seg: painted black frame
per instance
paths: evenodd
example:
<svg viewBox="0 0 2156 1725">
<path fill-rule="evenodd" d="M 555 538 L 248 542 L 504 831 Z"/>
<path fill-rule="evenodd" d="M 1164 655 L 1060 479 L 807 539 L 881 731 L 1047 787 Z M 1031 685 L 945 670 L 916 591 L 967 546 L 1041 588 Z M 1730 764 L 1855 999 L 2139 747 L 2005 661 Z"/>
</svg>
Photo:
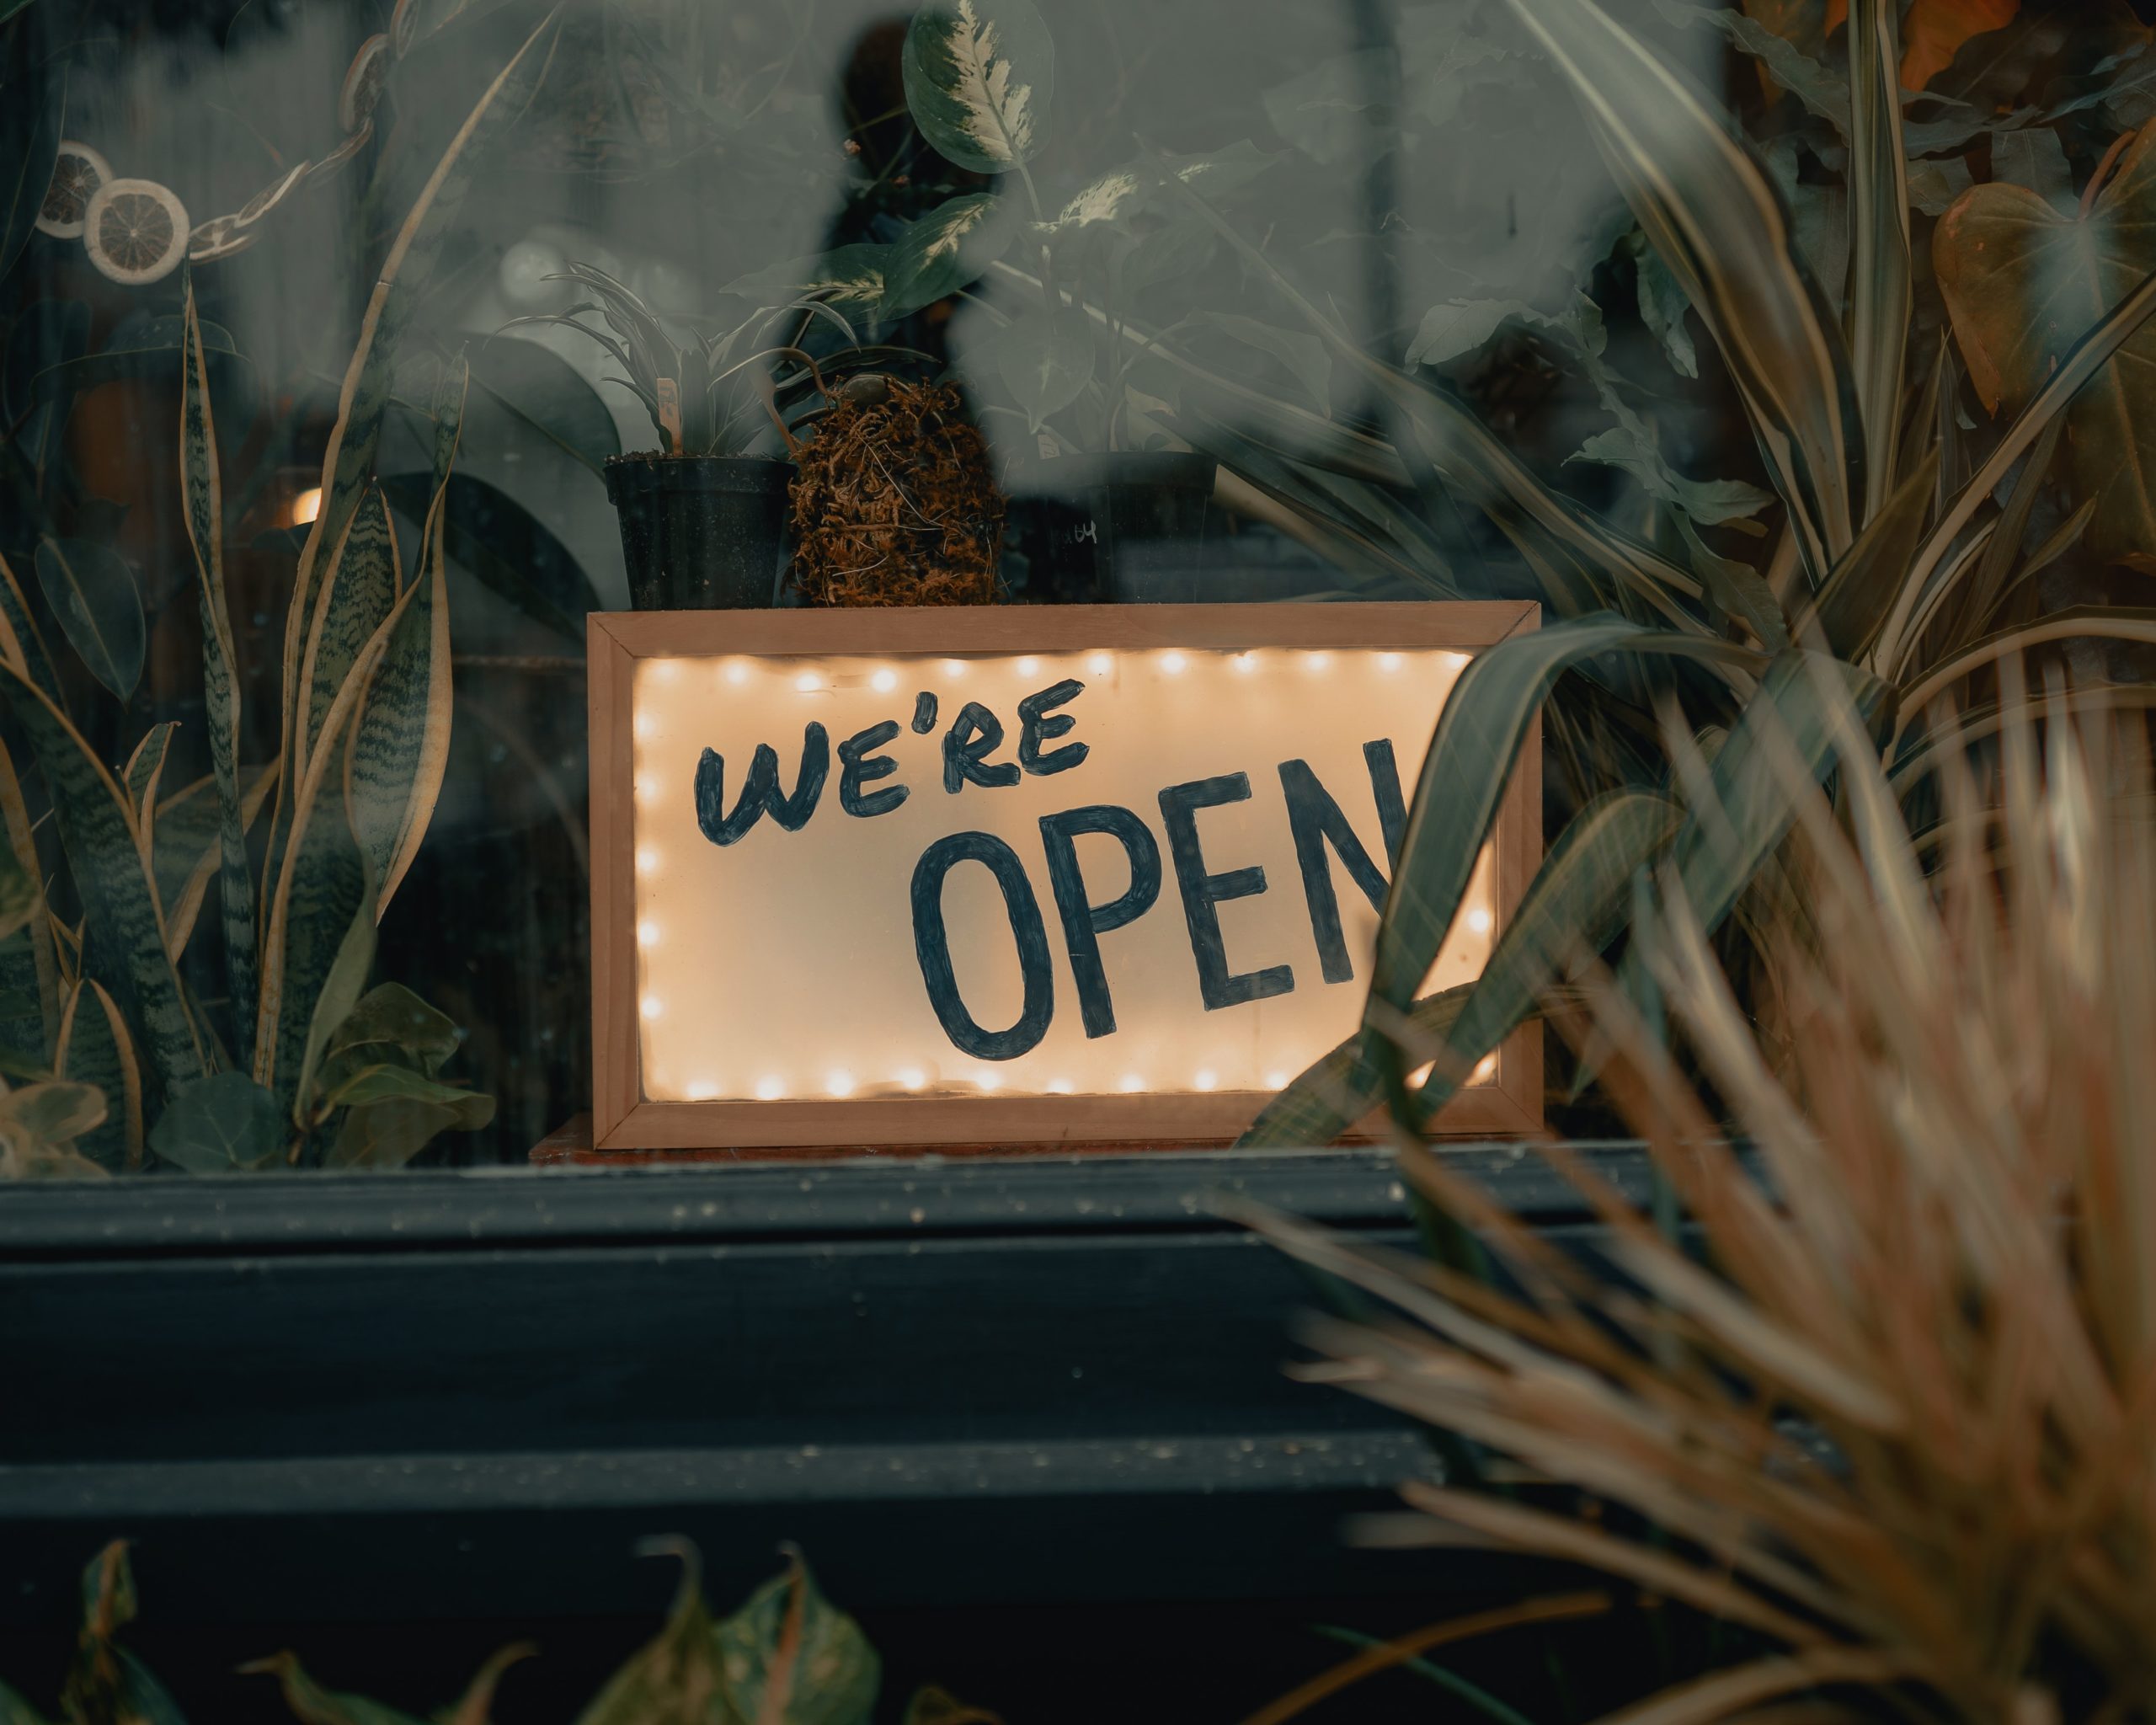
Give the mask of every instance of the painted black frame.
<svg viewBox="0 0 2156 1725">
<path fill-rule="evenodd" d="M 857 1606 L 1280 1599 L 1432 1591 L 1428 1560 L 1345 1546 L 1342 1516 L 1390 1504 L 1396 1482 L 1438 1466 L 1418 1431 L 1353 1397 L 1287 1379 L 1293 1321 L 1320 1293 L 1296 1267 L 1217 1212 L 1224 1191 L 1375 1241 L 1412 1242 L 1403 1191 L 1384 1151 L 1024 1159 L 915 1157 L 852 1162 L 16 1187 L 0 1194 L 0 1624 L 60 1623 L 77 1610 L 72 1579 L 88 1551 L 114 1535 L 135 1539 L 147 1590 L 214 1621 L 378 1616 L 387 1575 L 403 1616 L 542 1616 L 649 1610 L 667 1583 L 628 1554 L 640 1535 L 686 1533 L 703 1548 L 715 1595 L 741 1591 L 768 1571 L 781 1539 L 806 1546 L 831 1594 Z M 1584 1226 L 1578 1199 L 1529 1151 L 1509 1145 L 1448 1151 L 1515 1211 L 1558 1235 Z M 1586 1152 L 1620 1188 L 1645 1195 L 1645 1160 L 1634 1146 Z"/>
</svg>

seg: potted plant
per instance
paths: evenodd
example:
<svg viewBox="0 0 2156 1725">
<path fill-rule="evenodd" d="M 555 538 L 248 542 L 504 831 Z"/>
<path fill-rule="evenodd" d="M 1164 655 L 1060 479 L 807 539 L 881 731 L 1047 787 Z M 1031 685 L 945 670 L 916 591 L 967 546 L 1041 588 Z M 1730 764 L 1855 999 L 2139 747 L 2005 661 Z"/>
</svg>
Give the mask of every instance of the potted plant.
<svg viewBox="0 0 2156 1725">
<path fill-rule="evenodd" d="M 999 325 L 975 382 L 1005 398 L 983 409 L 1023 421 L 1027 453 L 1006 464 L 1006 487 L 1014 503 L 1011 531 L 1034 563 L 1048 560 L 1050 585 L 1119 600 L 1192 597 L 1217 467 L 1213 457 L 1191 450 L 1167 429 L 1166 402 L 1144 389 L 1159 351 L 1128 319 L 1136 295 L 1185 275 L 1211 252 L 1212 235 L 1165 190 L 1171 176 L 1221 192 L 1263 170 L 1270 159 L 1247 143 L 1201 158 L 1145 158 L 1076 189 L 1057 214 L 1043 203 L 1027 164 L 1044 141 L 1054 74 L 1054 40 L 1029 0 L 994 0 L 994 4 L 925 5 L 910 22 L 902 63 L 909 110 L 929 144 L 959 169 L 1016 179 L 1018 203 L 994 190 L 961 193 L 922 217 L 889 249 L 880 315 L 899 318 L 988 275 L 1017 292 L 1015 303 L 978 302 Z"/>
<path fill-rule="evenodd" d="M 796 430 L 828 399 L 824 371 L 800 344 L 819 316 L 852 335 L 841 314 L 814 300 L 761 308 L 722 335 L 703 336 L 687 329 L 680 339 L 629 287 L 591 264 L 573 262 L 565 275 L 592 296 L 565 311 L 512 321 L 563 324 L 601 344 L 625 369 L 620 382 L 638 395 L 659 435 L 657 449 L 609 458 L 604 473 L 608 495 L 617 509 L 633 608 L 760 608 L 772 603 L 779 577 L 787 497 L 800 446 Z M 775 433 L 784 453 L 757 448 Z M 582 322 L 582 314 L 596 311 L 607 328 Z"/>
</svg>

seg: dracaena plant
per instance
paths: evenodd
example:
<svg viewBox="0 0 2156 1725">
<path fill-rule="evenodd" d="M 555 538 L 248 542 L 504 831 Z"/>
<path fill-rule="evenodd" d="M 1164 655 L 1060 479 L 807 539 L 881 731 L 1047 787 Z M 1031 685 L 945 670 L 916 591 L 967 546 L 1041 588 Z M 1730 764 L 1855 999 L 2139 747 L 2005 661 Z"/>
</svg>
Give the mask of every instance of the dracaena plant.
<svg viewBox="0 0 2156 1725">
<path fill-rule="evenodd" d="M 460 1038 L 454 1024 L 398 984 L 368 988 L 378 922 L 398 894 L 428 828 L 446 764 L 451 702 L 444 511 L 467 385 L 462 361 L 444 368 L 434 398 L 432 497 L 414 568 L 403 569 L 376 461 L 398 349 L 470 177 L 468 158 L 524 110 L 558 21 L 551 13 L 481 94 L 406 220 L 375 286 L 323 459 L 320 507 L 292 574 L 270 763 L 242 760 L 243 666 L 225 583 L 226 508 L 202 322 L 189 280 L 180 324 L 179 488 L 203 635 L 202 701 L 212 773 L 176 792 L 161 783 L 176 726 L 152 725 L 115 772 L 88 743 L 15 573 L 0 562 L 0 692 L 14 727 L 0 755 L 0 1013 L 10 1092 L 0 1100 L 0 1174 L 90 1174 L 144 1167 L 153 1156 L 194 1172 L 398 1165 L 443 1130 L 484 1125 L 494 1103 L 440 1077 Z M 124 699 L 141 667 L 138 633 L 130 668 L 117 660 L 106 595 L 56 547 L 40 547 L 39 575 L 67 644 L 110 693 Z M 50 818 L 34 818 L 27 780 Z"/>
<path fill-rule="evenodd" d="M 707 336 L 678 323 L 679 335 L 629 287 L 590 264 L 574 262 L 564 277 L 591 296 L 563 312 L 514 320 L 507 328 L 533 323 L 563 326 L 596 343 L 622 366 L 625 376 L 608 380 L 631 389 L 650 416 L 664 455 L 683 457 L 743 456 L 774 430 L 789 452 L 798 451 L 798 430 L 823 411 L 830 391 L 824 366 L 802 345 L 819 321 L 835 327 L 846 344 L 841 358 L 856 365 L 892 355 L 893 350 L 862 350 L 847 321 L 822 297 L 803 297 L 776 307 L 764 307 L 728 330 Z M 603 330 L 583 320 L 595 312 L 605 321 Z"/>
<path fill-rule="evenodd" d="M 1709 931 L 1748 924 L 1794 815 L 1789 798 L 1757 771 L 1763 733 L 1786 734 L 1822 777 L 1831 770 L 1820 689 L 1846 688 L 1903 791 L 1922 795 L 1924 762 L 1940 745 L 1997 723 L 1995 668 L 2004 657 L 2075 638 L 2156 643 L 2156 612 L 2105 603 L 2036 608 L 2036 575 L 2076 542 L 2100 504 L 2077 465 L 2051 523 L 2041 521 L 2070 404 L 2115 398 L 2123 350 L 2156 305 L 2156 277 L 2110 271 L 2084 325 L 2027 325 L 2028 357 L 1994 430 L 1973 437 L 1960 426 L 1961 371 L 1948 344 L 1915 345 L 1910 143 L 1901 109 L 1896 9 L 1884 0 L 1850 7 L 1849 77 L 1816 97 L 1845 129 L 1849 289 L 1838 307 L 1805 260 L 1784 190 L 1721 107 L 1592 0 L 1505 0 L 1528 38 L 1578 97 L 1603 160 L 1658 264 L 1705 328 L 1774 495 L 1750 557 L 1663 510 L 1650 537 L 1634 535 L 1552 487 L 1442 384 L 1374 355 L 1191 187 L 1171 181 L 1385 409 L 1390 437 L 1278 409 L 1251 435 L 1201 393 L 1185 398 L 1193 439 L 1294 514 L 1350 567 L 1407 575 L 1434 591 L 1461 590 L 1440 513 L 1465 502 L 1495 525 L 1555 621 L 1483 655 L 1461 676 L 1425 763 L 1379 934 L 1363 1031 L 1288 1087 L 1251 1129 L 1249 1143 L 1326 1141 L 1388 1097 L 1409 1129 L 1425 1129 L 1478 1060 L 1528 1016 L 1555 967 L 1621 939 L 1641 872 L 1673 868 Z M 1578 811 L 1559 833 L 1478 980 L 1426 999 L 1417 994 L 1459 907 L 1521 744 L 1542 713 Z M 1396 1042 L 1411 1031 L 1447 1049 L 1426 1080 L 1411 1085 Z M 1651 999 L 1652 977 L 1627 963 L 1625 986 Z M 2128 699 L 2126 692 L 2084 686 L 2082 700 Z"/>
</svg>

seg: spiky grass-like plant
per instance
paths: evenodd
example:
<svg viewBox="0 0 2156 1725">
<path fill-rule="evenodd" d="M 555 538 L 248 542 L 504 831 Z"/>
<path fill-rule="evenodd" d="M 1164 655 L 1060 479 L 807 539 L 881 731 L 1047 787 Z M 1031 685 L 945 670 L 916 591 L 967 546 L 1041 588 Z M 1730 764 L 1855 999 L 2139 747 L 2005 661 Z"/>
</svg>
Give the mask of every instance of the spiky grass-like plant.
<svg viewBox="0 0 2156 1725">
<path fill-rule="evenodd" d="M 2041 728 L 2025 707 L 1983 766 L 1943 768 L 1938 825 L 1913 838 L 1852 718 L 1841 738 L 1838 805 L 1827 803 L 1791 751 L 1784 773 L 1804 798 L 1798 893 L 1774 944 L 1785 1053 L 1771 1053 L 1739 1005 L 1693 911 L 1668 884 L 1641 939 L 1695 1078 L 1611 987 L 1591 985 L 1561 1011 L 1609 1051 L 1605 1076 L 1699 1231 L 1692 1252 L 1558 1148 L 1547 1148 L 1608 1230 L 1604 1274 L 1529 1234 L 1427 1148 L 1409 1146 L 1403 1164 L 1423 1196 L 1481 1236 L 1517 1292 L 1405 1257 L 1374 1257 L 1277 1219 L 1265 1224 L 1290 1251 L 1389 1300 L 1403 1322 L 1317 1327 L 1312 1377 L 1346 1385 L 1649 1523 L 1646 1537 L 1520 1498 L 1416 1483 L 1375 1534 L 1402 1543 L 1485 1542 L 1588 1564 L 1749 1630 L 1772 1652 L 1698 1675 L 1641 1710 L 1665 1722 L 1732 1717 L 1822 1689 L 1929 1717 L 1992 1721 L 2146 1716 L 2156 1699 L 2156 866 L 2144 737 L 2073 725 L 2059 702 Z"/>
</svg>

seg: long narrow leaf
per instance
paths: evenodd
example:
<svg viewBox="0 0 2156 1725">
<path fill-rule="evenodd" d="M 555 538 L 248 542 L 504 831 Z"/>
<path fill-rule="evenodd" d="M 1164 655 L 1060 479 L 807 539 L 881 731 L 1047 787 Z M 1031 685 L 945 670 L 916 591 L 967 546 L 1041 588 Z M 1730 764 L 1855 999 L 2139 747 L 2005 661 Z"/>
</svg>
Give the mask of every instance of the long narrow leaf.
<svg viewBox="0 0 2156 1725">
<path fill-rule="evenodd" d="M 1865 469 L 1863 512 L 1868 521 L 1884 506 L 1895 483 L 1892 455 L 1899 429 L 1911 306 L 1912 268 L 1906 163 L 1902 136 L 1896 10 L 1891 0 L 1852 0 L 1849 16 L 1851 124 L 1848 171 L 1851 236 L 1849 309 L 1851 362 L 1867 449 L 1874 453 Z"/>
<path fill-rule="evenodd" d="M 1662 54 L 1641 43 L 1590 0 L 1506 0 L 1571 83 L 1605 160 L 1644 232 L 1714 335 L 1745 403 L 1769 473 L 1788 508 L 1808 567 L 1818 582 L 1854 538 L 1864 467 L 1864 436 L 1840 331 L 1799 259 L 1790 220 L 1772 183 L 1732 131 Z"/>
</svg>

